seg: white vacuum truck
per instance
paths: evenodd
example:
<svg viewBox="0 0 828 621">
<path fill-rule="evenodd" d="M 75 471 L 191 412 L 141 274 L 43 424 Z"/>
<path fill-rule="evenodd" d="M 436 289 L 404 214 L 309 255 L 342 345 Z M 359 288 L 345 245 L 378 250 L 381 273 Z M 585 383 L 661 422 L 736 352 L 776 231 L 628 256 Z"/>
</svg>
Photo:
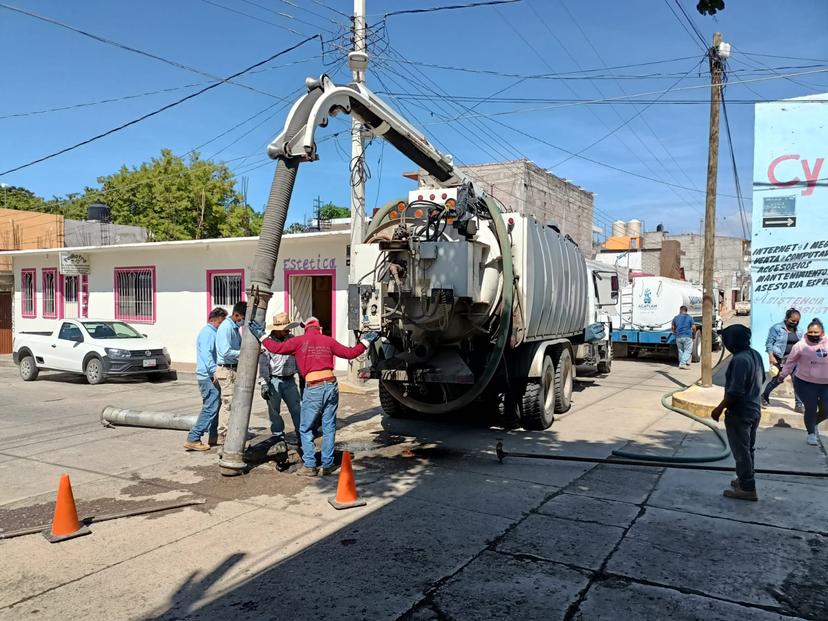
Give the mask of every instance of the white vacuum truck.
<svg viewBox="0 0 828 621">
<path fill-rule="evenodd" d="M 365 242 L 352 249 L 354 281 L 349 288 L 349 329 L 380 331 L 384 338 L 369 353 L 371 366 L 361 371 L 362 376 L 379 378 L 381 403 L 386 414 L 399 417 L 413 411 L 437 414 L 454 412 L 472 404 L 495 406 L 527 429 L 546 429 L 552 424 L 555 414 L 569 410 L 576 364 L 591 364 L 607 374 L 611 365 L 610 312 L 618 303 L 618 275 L 604 264 L 587 263 L 576 243 L 553 226 L 544 226 L 532 217 L 502 211 L 490 197 L 476 195 L 470 183 L 458 187 L 421 188 L 385 206 L 371 221 Z"/>
<path fill-rule="evenodd" d="M 675 338 L 671 330 L 673 318 L 678 314 L 681 306 L 686 306 L 689 314 L 700 329 L 702 322 L 702 308 L 703 292 L 700 286 L 683 281 L 664 277 L 636 277 L 629 284 L 622 288 L 620 317 L 614 322 L 612 338 L 616 355 L 620 357 L 635 357 L 641 352 L 675 353 Z M 717 304 L 714 304 L 714 348 L 718 348 L 722 323 Z M 691 355 L 692 362 L 699 362 L 701 354 L 701 332 L 696 332 Z M 718 292 L 714 290 L 714 300 L 718 300 Z"/>
</svg>

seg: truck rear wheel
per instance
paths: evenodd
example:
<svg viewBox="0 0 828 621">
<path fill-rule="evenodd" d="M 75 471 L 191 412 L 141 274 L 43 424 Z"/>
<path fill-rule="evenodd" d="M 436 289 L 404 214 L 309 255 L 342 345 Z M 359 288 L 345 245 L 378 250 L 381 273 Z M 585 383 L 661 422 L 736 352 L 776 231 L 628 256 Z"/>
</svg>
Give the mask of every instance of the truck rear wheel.
<svg viewBox="0 0 828 621">
<path fill-rule="evenodd" d="M 19 371 L 21 378 L 25 381 L 32 381 L 36 380 L 39 374 L 39 370 L 36 365 L 36 361 L 31 355 L 27 355 L 20 360 L 19 367 Z"/>
<path fill-rule="evenodd" d="M 411 417 L 413 414 L 411 409 L 405 406 L 395 399 L 381 381 L 379 384 L 379 399 L 383 411 L 389 418 L 402 418 Z"/>
<path fill-rule="evenodd" d="M 554 388 L 554 411 L 557 413 L 564 413 L 570 409 L 574 378 L 572 358 L 571 354 L 568 348 L 565 347 L 558 350 L 555 363 Z"/>
<path fill-rule="evenodd" d="M 531 430 L 544 430 L 550 427 L 554 421 L 555 403 L 555 369 L 553 361 L 549 356 L 545 356 L 540 378 L 532 378 L 528 380 L 521 395 L 520 422 L 524 429 Z"/>
</svg>

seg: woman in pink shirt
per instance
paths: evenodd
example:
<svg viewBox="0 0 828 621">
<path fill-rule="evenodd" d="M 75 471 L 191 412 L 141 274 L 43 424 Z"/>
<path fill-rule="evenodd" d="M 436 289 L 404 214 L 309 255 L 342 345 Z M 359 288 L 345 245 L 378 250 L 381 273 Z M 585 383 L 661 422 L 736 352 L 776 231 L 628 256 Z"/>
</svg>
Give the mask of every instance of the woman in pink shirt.
<svg viewBox="0 0 828 621">
<path fill-rule="evenodd" d="M 796 393 L 803 401 L 805 408 L 804 418 L 807 431 L 807 444 L 818 445 L 818 431 L 816 425 L 817 412 L 820 405 L 823 409 L 828 408 L 828 342 L 822 322 L 815 318 L 809 324 L 804 338 L 793 347 L 779 376 L 782 380 L 793 372 Z"/>
</svg>

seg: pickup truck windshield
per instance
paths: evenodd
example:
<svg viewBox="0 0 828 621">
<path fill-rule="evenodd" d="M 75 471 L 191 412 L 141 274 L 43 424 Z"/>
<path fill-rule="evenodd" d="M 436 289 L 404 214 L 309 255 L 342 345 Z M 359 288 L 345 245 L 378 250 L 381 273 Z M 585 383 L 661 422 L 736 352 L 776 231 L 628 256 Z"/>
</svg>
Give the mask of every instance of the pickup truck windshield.
<svg viewBox="0 0 828 621">
<path fill-rule="evenodd" d="M 106 322 L 83 322 L 82 324 L 91 337 L 97 339 L 113 339 L 136 338 L 143 338 L 143 336 L 126 323 L 114 321 L 108 321 Z"/>
</svg>

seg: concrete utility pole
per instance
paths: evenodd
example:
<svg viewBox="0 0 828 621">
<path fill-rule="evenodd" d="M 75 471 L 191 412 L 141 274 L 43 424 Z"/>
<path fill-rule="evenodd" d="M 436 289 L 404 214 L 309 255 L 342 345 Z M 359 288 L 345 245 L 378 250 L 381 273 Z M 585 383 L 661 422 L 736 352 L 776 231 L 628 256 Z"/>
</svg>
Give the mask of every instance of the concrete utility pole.
<svg viewBox="0 0 828 621">
<path fill-rule="evenodd" d="M 702 369 L 701 382 L 702 386 L 712 386 L 712 347 L 714 304 L 713 295 L 713 283 L 715 240 L 715 222 L 719 137 L 719 117 L 723 75 L 723 62 L 720 56 L 721 33 L 715 32 L 713 38 L 713 44 L 709 51 L 711 82 L 710 123 L 704 239 L 703 284 L 703 305 L 701 355 L 701 365 Z"/>
<path fill-rule="evenodd" d="M 350 206 L 351 216 L 351 226 L 350 247 L 352 252 L 355 247 L 363 242 L 366 230 L 365 185 L 362 171 L 364 164 L 364 145 L 362 135 L 362 123 L 352 116 L 352 158 L 350 168 L 351 196 Z M 352 51 L 349 55 L 349 66 L 352 71 L 352 78 L 355 83 L 364 83 L 368 62 L 368 56 L 366 50 L 366 0 L 354 0 L 353 35 Z M 348 376 L 351 381 L 357 381 L 357 373 L 362 364 L 362 357 L 350 362 Z M 350 282 L 355 282 L 358 277 L 354 273 L 354 264 L 352 260 L 350 270 Z"/>
</svg>

